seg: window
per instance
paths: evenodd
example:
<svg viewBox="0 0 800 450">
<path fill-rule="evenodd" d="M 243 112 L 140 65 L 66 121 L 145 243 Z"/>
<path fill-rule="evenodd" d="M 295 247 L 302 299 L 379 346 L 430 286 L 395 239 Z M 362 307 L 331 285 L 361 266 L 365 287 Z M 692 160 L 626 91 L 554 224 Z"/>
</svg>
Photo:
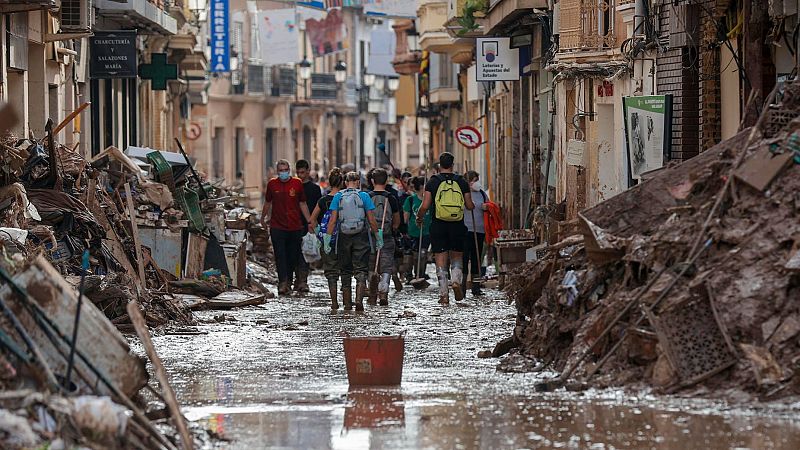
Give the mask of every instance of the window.
<svg viewBox="0 0 800 450">
<path fill-rule="evenodd" d="M 224 173 L 224 127 L 216 127 L 212 143 L 212 169 L 214 178 L 221 178 Z"/>
<path fill-rule="evenodd" d="M 444 54 L 438 54 L 439 70 L 439 87 L 444 88 L 449 88 L 453 87 L 452 79 L 453 77 L 453 69 L 452 64 L 449 59 L 448 55 Z"/>
<path fill-rule="evenodd" d="M 236 133 L 235 148 L 235 172 L 234 176 L 238 176 L 238 174 L 244 170 L 244 152 L 246 144 L 246 133 L 244 128 L 237 127 L 235 133 Z"/>
</svg>

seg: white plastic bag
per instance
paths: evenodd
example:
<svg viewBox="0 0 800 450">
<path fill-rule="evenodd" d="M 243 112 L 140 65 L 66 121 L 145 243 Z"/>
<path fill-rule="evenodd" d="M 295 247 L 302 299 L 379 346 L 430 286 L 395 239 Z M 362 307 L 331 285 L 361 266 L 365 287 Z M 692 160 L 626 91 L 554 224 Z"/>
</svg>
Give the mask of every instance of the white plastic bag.
<svg viewBox="0 0 800 450">
<path fill-rule="evenodd" d="M 303 238 L 302 243 L 302 250 L 303 256 L 305 260 L 309 264 L 320 260 L 321 258 L 320 250 L 321 244 L 319 240 L 316 235 L 311 233 L 307 233 Z"/>
</svg>

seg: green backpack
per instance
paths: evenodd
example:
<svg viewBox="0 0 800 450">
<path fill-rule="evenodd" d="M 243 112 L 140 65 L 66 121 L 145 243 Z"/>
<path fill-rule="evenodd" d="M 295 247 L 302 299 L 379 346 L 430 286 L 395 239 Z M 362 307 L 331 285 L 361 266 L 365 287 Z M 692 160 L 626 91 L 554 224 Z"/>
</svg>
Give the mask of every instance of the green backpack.
<svg viewBox="0 0 800 450">
<path fill-rule="evenodd" d="M 435 196 L 435 217 L 439 220 L 450 222 L 458 222 L 463 220 L 465 202 L 464 201 L 464 195 L 458 183 L 452 178 L 448 179 L 442 177 Z"/>
</svg>

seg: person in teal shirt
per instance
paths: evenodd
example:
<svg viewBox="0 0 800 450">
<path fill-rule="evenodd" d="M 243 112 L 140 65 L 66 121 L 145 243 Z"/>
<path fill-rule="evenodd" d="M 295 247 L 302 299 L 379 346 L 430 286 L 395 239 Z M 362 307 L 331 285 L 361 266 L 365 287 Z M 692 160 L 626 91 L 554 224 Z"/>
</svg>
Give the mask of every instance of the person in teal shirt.
<svg viewBox="0 0 800 450">
<path fill-rule="evenodd" d="M 375 235 L 375 248 L 383 248 L 383 230 L 379 230 L 378 225 L 373 213 L 375 206 L 369 194 L 360 190 L 360 175 L 356 172 L 350 172 L 345 176 L 346 189 L 342 190 L 335 194 L 330 205 L 330 213 L 327 232 L 323 236 L 323 246 L 326 253 L 336 252 L 342 283 L 342 294 L 345 311 L 352 309 L 351 302 L 351 282 L 353 275 L 356 280 L 356 290 L 355 307 L 356 311 L 364 311 L 363 299 L 367 292 L 367 287 L 366 283 L 369 270 L 369 261 L 371 250 L 371 240 L 370 229 Z M 338 231 L 335 250 L 331 245 L 332 235 L 338 226 Z"/>
<path fill-rule="evenodd" d="M 428 278 L 426 274 L 427 258 L 427 253 L 430 243 L 430 235 L 431 215 L 430 211 L 426 212 L 423 222 L 422 229 L 417 225 L 416 220 L 412 220 L 423 202 L 424 190 L 426 180 L 421 175 L 413 178 L 411 182 L 414 192 L 407 197 L 403 205 L 405 220 L 408 225 L 408 234 L 411 238 L 413 243 L 413 266 L 417 266 L 417 261 L 420 261 L 419 267 L 414 267 L 414 278 Z M 423 242 L 421 247 L 422 255 L 417 254 L 420 249 L 420 238 Z M 411 274 L 406 274 L 407 279 Z"/>
</svg>

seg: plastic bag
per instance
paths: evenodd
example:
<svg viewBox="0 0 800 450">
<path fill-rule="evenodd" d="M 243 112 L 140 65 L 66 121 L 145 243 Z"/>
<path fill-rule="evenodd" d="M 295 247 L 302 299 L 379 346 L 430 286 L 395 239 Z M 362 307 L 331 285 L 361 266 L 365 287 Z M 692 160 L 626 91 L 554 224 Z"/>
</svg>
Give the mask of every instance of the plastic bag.
<svg viewBox="0 0 800 450">
<path fill-rule="evenodd" d="M 312 263 L 320 260 L 321 258 L 320 250 L 321 244 L 316 235 L 311 233 L 307 233 L 302 240 L 302 251 L 304 259 L 308 263 Z"/>
</svg>

